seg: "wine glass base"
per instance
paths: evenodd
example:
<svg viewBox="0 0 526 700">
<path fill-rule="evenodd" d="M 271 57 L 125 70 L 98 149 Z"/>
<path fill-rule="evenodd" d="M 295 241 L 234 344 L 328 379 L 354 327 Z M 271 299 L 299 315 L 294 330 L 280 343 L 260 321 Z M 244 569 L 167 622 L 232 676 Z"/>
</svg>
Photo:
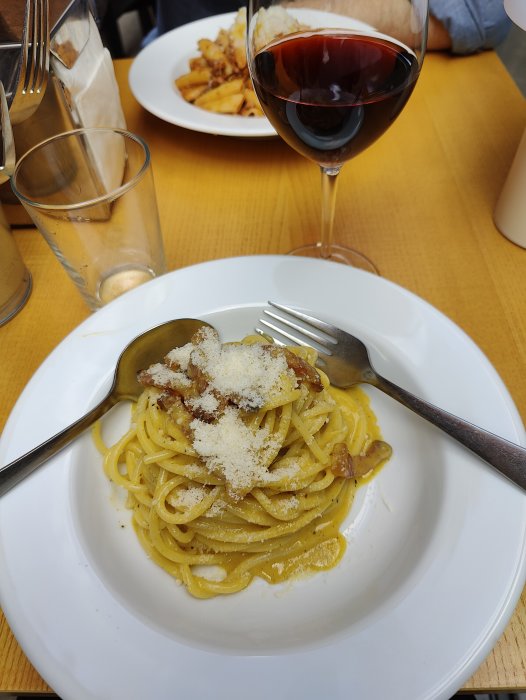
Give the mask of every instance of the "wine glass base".
<svg viewBox="0 0 526 700">
<path fill-rule="evenodd" d="M 319 259 L 323 259 L 349 265 L 375 274 L 380 274 L 374 263 L 365 256 L 357 251 L 334 243 L 331 247 L 331 254 L 328 258 L 323 257 L 321 253 L 322 249 L 320 244 L 309 244 L 292 250 L 289 254 L 299 256 L 310 257 Z"/>
</svg>

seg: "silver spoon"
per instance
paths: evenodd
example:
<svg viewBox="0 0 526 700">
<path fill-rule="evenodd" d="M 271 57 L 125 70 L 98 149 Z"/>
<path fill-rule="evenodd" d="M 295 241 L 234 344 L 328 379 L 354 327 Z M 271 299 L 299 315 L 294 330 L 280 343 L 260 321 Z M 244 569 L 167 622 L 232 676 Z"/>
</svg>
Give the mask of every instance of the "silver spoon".
<svg viewBox="0 0 526 700">
<path fill-rule="evenodd" d="M 112 386 L 104 399 L 81 418 L 34 449 L 8 464 L 0 468 L 0 497 L 4 494 L 72 441 L 119 402 L 125 400 L 136 400 L 144 389 L 137 380 L 137 373 L 163 358 L 170 350 L 188 343 L 198 329 L 209 324 L 195 319 L 177 319 L 165 323 L 149 330 L 132 340 L 120 355 L 115 371 Z"/>
</svg>

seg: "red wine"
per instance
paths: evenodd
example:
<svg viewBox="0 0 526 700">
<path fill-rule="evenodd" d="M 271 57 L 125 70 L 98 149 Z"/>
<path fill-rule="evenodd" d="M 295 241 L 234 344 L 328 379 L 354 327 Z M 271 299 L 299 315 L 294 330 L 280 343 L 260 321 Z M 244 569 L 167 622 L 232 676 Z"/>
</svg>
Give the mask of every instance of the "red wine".
<svg viewBox="0 0 526 700">
<path fill-rule="evenodd" d="M 379 137 L 393 122 L 406 104 L 418 76 L 419 68 L 416 56 L 402 46 L 382 38 L 332 30 L 294 34 L 267 47 L 255 56 L 252 76 L 255 89 L 267 116 L 281 136 L 296 150 L 308 158 L 326 166 L 337 166 L 363 150 Z"/>
</svg>

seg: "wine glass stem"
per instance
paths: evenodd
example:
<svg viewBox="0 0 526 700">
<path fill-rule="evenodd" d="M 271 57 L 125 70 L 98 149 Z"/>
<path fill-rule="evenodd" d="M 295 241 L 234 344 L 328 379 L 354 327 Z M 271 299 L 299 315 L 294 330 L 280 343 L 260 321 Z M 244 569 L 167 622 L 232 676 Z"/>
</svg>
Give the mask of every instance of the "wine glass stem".
<svg viewBox="0 0 526 700">
<path fill-rule="evenodd" d="M 320 166 L 322 182 L 322 199 L 321 224 L 320 257 L 328 260 L 332 254 L 333 232 L 337 185 L 337 177 L 340 171 L 340 167 L 329 167 Z"/>
</svg>

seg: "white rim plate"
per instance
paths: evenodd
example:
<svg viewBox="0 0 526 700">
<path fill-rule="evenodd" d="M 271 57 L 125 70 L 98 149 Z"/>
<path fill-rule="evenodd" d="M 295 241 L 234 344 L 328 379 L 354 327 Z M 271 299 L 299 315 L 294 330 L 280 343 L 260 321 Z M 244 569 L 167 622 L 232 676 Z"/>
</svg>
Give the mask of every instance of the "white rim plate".
<svg viewBox="0 0 526 700">
<path fill-rule="evenodd" d="M 368 391 L 385 437 L 394 447 L 394 457 L 373 482 L 360 490 L 345 527 L 349 549 L 336 570 L 280 587 L 256 581 L 245 592 L 221 599 L 195 601 L 144 556 L 129 525 L 129 516 L 112 493 L 88 433 L 2 498 L 0 514 L 0 593 L 6 617 L 28 657 L 62 699 L 180 697 L 191 700 L 203 697 L 273 699 L 297 698 L 448 699 L 478 667 L 505 628 L 525 583 L 526 499 L 519 489 L 420 419 L 374 390 Z M 384 279 L 339 264 L 285 256 L 255 256 L 209 262 L 172 272 L 128 293 L 87 319 L 58 346 L 31 379 L 11 414 L 0 442 L 0 465 L 9 462 L 84 413 L 107 392 L 119 352 L 137 334 L 170 318 L 194 317 L 212 320 L 227 341 L 251 332 L 268 298 L 302 307 L 360 336 L 369 346 L 377 371 L 425 398 L 513 441 L 524 444 L 524 428 L 511 398 L 489 361 L 461 330 L 426 302 Z M 128 408 L 119 407 L 104 420 L 107 433 L 124 429 Z"/>
<path fill-rule="evenodd" d="M 143 49 L 133 61 L 129 75 L 129 85 L 136 99 L 146 110 L 165 121 L 188 129 L 212 134 L 239 137 L 264 137 L 275 136 L 276 132 L 266 117 L 247 117 L 216 114 L 199 108 L 185 101 L 175 87 L 174 80 L 189 71 L 188 63 L 189 59 L 199 55 L 197 41 L 203 38 L 215 39 L 220 28 L 228 29 L 235 17 L 236 13 L 227 13 L 192 22 L 172 30 L 161 36 Z"/>
</svg>

